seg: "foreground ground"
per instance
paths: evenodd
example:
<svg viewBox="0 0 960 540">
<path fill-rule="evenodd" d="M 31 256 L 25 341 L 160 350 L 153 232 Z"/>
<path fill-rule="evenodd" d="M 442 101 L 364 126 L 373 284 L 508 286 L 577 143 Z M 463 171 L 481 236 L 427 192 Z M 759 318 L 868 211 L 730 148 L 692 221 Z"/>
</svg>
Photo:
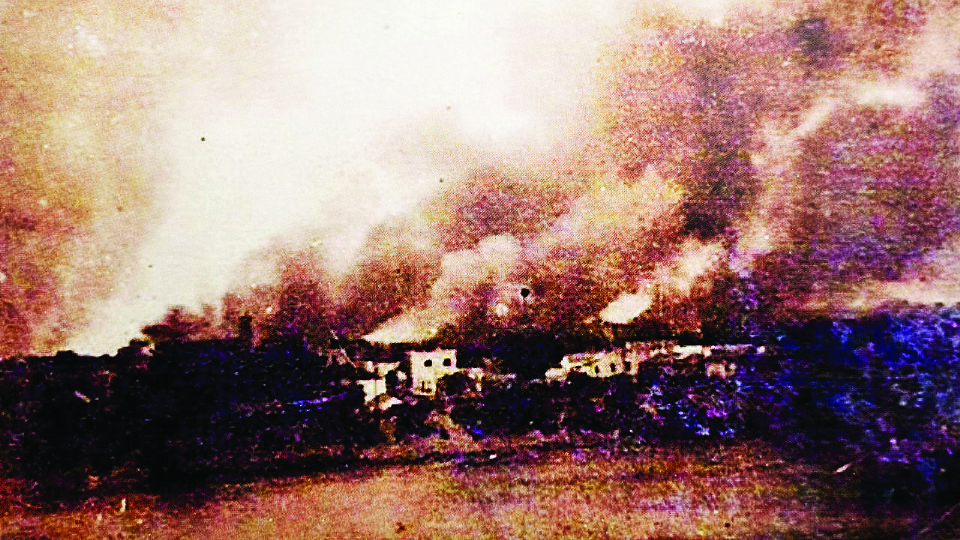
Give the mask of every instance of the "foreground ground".
<svg viewBox="0 0 960 540">
<path fill-rule="evenodd" d="M 161 494 L 132 491 L 97 497 L 57 510 L 41 509 L 8 494 L 1 509 L 0 538 L 283 538 L 883 538 L 908 537 L 932 517 L 886 506 L 864 508 L 856 483 L 820 466 L 786 461 L 759 443 L 728 446 L 614 449 L 604 446 L 582 450 L 561 450 L 530 446 L 490 448 L 461 457 L 422 463 L 384 465 L 237 484 L 223 484 L 188 493 Z"/>
</svg>

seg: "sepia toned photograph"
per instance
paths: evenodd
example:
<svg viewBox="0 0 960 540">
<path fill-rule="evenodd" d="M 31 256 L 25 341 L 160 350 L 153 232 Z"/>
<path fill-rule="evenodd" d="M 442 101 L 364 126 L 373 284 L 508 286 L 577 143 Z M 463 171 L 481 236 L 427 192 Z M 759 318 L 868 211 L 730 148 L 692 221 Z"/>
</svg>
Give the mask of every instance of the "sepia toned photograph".
<svg viewBox="0 0 960 540">
<path fill-rule="evenodd" d="M 354 0 L 0 0 L 0 539 L 819 539 L 960 539 L 960 5 L 951 0 Z"/>
</svg>

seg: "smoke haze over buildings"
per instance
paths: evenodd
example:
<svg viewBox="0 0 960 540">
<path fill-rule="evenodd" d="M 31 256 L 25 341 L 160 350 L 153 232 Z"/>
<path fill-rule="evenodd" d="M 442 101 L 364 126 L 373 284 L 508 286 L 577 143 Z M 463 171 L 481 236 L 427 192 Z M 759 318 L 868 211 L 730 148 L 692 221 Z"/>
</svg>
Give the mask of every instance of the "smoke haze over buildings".
<svg viewBox="0 0 960 540">
<path fill-rule="evenodd" d="M 154 2 L 137 11 L 110 2 L 4 3 L 1 142 L 0 354 L 71 347 L 86 352 L 112 352 L 174 305 L 220 304 L 224 293 L 234 293 L 230 311 L 266 319 L 283 310 L 283 298 L 315 304 L 288 317 L 388 341 L 426 335 L 462 316 L 473 299 L 508 283 L 528 288 L 536 324 L 551 330 L 592 316 L 623 323 L 650 308 L 654 290 L 682 299 L 720 267 L 755 279 L 772 303 L 792 309 L 868 306 L 890 298 L 956 302 L 958 208 L 958 120 L 960 116 L 960 17 L 947 4 L 821 2 L 633 3 L 540 2 L 336 3 L 293 0 L 250 7 L 236 2 Z"/>
</svg>

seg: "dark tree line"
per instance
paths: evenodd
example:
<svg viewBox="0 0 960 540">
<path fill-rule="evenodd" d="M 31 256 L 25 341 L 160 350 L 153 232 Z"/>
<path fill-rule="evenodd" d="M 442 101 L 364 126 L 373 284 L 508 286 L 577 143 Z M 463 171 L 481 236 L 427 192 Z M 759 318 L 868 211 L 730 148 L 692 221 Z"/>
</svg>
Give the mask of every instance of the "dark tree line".
<svg viewBox="0 0 960 540">
<path fill-rule="evenodd" d="M 355 383 L 359 375 L 353 366 L 332 363 L 297 341 L 251 350 L 230 341 L 168 342 L 157 345 L 149 354 L 142 352 L 143 342 L 135 342 L 112 356 L 90 357 L 64 352 L 52 357 L 30 357 L 5 361 L 0 376 L 2 391 L 0 419 L 8 462 L 15 472 L 35 480 L 53 492 L 81 489 L 115 473 L 141 475 L 140 482 L 181 482 L 190 477 L 267 466 L 280 454 L 314 447 L 336 445 L 354 447 L 376 432 L 360 421 L 365 394 Z"/>
<path fill-rule="evenodd" d="M 856 461 L 863 492 L 879 502 L 926 500 L 939 504 L 960 500 L 960 355 L 960 307 L 919 308 L 902 305 L 858 319 L 817 319 L 769 329 L 766 347 L 685 359 L 659 358 L 641 365 L 639 373 L 600 379 L 574 373 L 564 381 L 541 381 L 542 371 L 561 352 L 562 340 L 543 334 L 515 334 L 490 344 L 486 351 L 504 355 L 499 369 L 516 374 L 485 383 L 478 393 L 462 375 L 444 378 L 437 397 L 413 397 L 394 376 L 391 393 L 402 401 L 384 412 L 369 407 L 356 380 L 369 376 L 351 365 L 340 365 L 306 346 L 302 338 L 255 348 L 242 340 L 168 341 L 145 353 L 145 342 L 134 342 L 113 356 L 87 357 L 64 352 L 55 356 L 7 359 L 0 366 L 0 457 L 8 472 L 36 481 L 41 489 L 56 495 L 122 479 L 159 484 L 235 474 L 259 474 L 287 466 L 301 466 L 318 456 L 344 460 L 373 445 L 449 433 L 436 418 L 445 416 L 476 439 L 538 432 L 547 437 L 591 432 L 623 443 L 762 439 L 795 455 L 837 467 Z M 371 347 L 350 351 L 383 360 L 403 358 L 403 348 Z M 736 363 L 736 370 L 726 378 L 708 377 L 706 362 Z"/>
</svg>

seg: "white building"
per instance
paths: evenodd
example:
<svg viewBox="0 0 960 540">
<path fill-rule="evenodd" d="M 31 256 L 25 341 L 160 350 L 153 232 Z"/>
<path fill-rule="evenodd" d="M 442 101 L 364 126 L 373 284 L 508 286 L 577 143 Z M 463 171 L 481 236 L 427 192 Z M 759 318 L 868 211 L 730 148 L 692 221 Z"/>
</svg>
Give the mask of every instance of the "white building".
<svg viewBox="0 0 960 540">
<path fill-rule="evenodd" d="M 438 380 L 442 377 L 453 374 L 458 372 L 456 349 L 437 349 L 432 351 L 408 351 L 407 356 L 410 362 L 411 370 L 411 389 L 414 393 L 424 395 L 432 395 L 436 393 Z"/>
<path fill-rule="evenodd" d="M 571 372 L 580 372 L 593 377 L 608 377 L 620 374 L 636 376 L 641 363 L 659 357 L 667 359 L 682 359 L 694 355 L 710 356 L 710 348 L 697 345 L 680 346 L 669 341 L 627 343 L 624 347 L 605 351 L 576 353 L 563 356 L 560 368 L 552 368 L 546 372 L 546 378 L 552 380 L 564 380 Z"/>
<path fill-rule="evenodd" d="M 389 373 L 394 370 L 399 368 L 401 362 L 375 362 L 369 359 L 365 364 L 365 368 L 368 372 L 376 375 L 378 379 L 383 379 Z"/>
<path fill-rule="evenodd" d="M 388 373 L 399 368 L 401 362 L 375 362 L 369 359 L 364 366 L 367 372 L 375 375 L 375 378 L 357 381 L 363 388 L 367 402 L 372 401 L 379 396 L 386 394 L 387 390 L 386 380 L 385 378 Z M 404 380 L 406 376 L 398 371 L 400 380 Z"/>
<path fill-rule="evenodd" d="M 546 379 L 561 380 L 566 378 L 570 373 L 579 372 L 594 377 L 608 377 L 620 374 L 625 374 L 633 376 L 637 376 L 639 364 L 648 358 L 642 350 L 619 348 L 609 351 L 577 353 L 566 355 L 562 358 L 560 368 L 551 368 L 546 373 Z"/>
<path fill-rule="evenodd" d="M 748 344 L 734 344 L 707 346 L 697 345 L 681 345 L 668 341 L 628 343 L 624 347 L 606 351 L 577 353 L 567 355 L 563 357 L 559 368 L 552 368 L 545 373 L 548 380 L 564 380 L 571 372 L 580 372 L 593 377 L 608 377 L 624 373 L 633 376 L 637 376 L 639 364 L 651 360 L 659 360 L 668 361 L 685 359 L 695 355 L 702 357 L 705 361 L 704 367 L 708 376 L 726 378 L 735 373 L 737 365 L 728 360 L 748 353 L 764 354 L 767 350 L 763 347 L 757 348 Z"/>
</svg>

